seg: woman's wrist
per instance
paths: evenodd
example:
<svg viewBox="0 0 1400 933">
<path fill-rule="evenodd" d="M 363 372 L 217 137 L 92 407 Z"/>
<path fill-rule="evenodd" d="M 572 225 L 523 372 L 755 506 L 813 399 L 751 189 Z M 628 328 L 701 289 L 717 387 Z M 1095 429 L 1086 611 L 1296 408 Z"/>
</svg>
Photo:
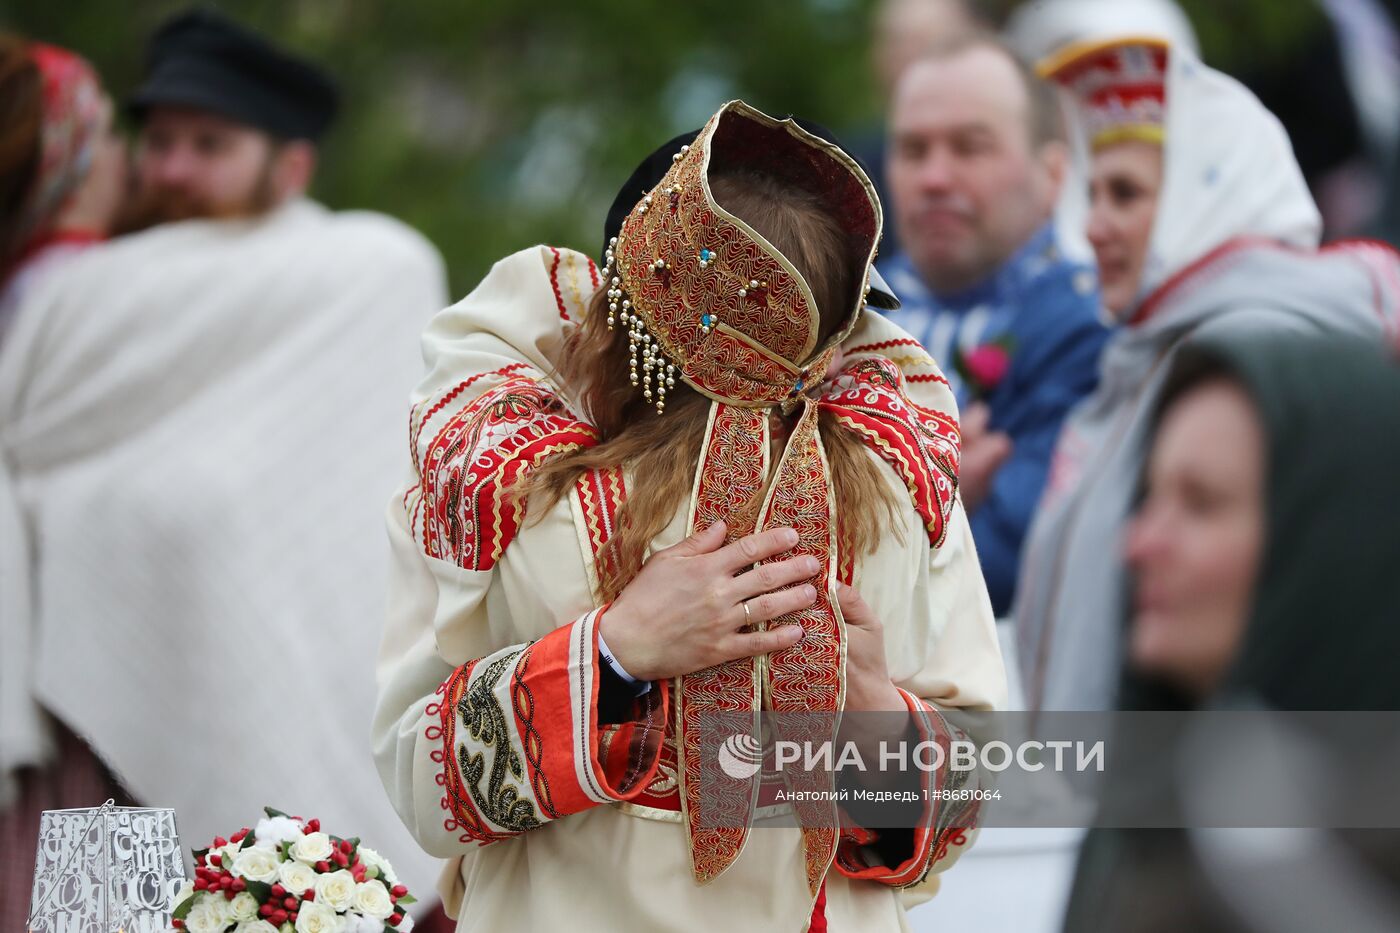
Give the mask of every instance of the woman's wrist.
<svg viewBox="0 0 1400 933">
<path fill-rule="evenodd" d="M 607 643 L 601 625 L 597 632 L 599 654 L 601 663 L 605 665 L 636 694 L 640 695 L 650 690 L 652 681 L 640 679 L 627 670 Z"/>
<path fill-rule="evenodd" d="M 638 654 L 630 634 L 635 630 L 625 607 L 613 604 L 606 607 L 598 621 L 597 628 L 599 639 L 605 642 L 613 659 L 628 672 L 631 677 L 639 681 L 651 681 L 657 679 L 649 674 L 650 668 Z"/>
</svg>

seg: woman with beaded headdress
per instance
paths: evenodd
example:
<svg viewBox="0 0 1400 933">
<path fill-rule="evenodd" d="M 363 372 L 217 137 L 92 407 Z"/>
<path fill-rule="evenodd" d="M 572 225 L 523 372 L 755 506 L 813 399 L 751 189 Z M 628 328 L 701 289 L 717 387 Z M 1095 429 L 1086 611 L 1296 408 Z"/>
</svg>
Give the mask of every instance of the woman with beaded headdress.
<svg viewBox="0 0 1400 933">
<path fill-rule="evenodd" d="M 975 815 L 967 805 L 919 804 L 903 830 L 841 826 L 828 808 L 798 804 L 793 815 L 752 757 L 760 712 L 893 711 L 923 741 L 948 741 L 942 707 L 989 709 L 1002 703 L 1005 681 L 987 597 L 956 488 L 959 437 L 953 400 L 933 360 L 907 335 L 863 307 L 892 299 L 869 279 L 881 225 L 880 205 L 862 169 L 837 145 L 792 120 L 775 120 L 737 101 L 724 105 L 698 134 L 661 148 L 620 193 L 602 268 L 566 249 L 535 247 L 502 260 L 470 296 L 437 317 L 424 337 L 429 374 L 416 393 L 409 427 L 413 470 L 388 514 L 397 579 L 382 651 L 375 748 L 381 774 L 400 813 L 426 849 L 454 861 L 444 890 L 464 929 L 746 929 L 904 929 L 901 890 L 927 893 L 970 841 Z M 723 715 L 742 724 L 721 751 L 750 752 L 747 769 L 702 751 L 702 726 Z M 734 805 L 733 820 L 704 818 L 716 799 Z"/>
</svg>

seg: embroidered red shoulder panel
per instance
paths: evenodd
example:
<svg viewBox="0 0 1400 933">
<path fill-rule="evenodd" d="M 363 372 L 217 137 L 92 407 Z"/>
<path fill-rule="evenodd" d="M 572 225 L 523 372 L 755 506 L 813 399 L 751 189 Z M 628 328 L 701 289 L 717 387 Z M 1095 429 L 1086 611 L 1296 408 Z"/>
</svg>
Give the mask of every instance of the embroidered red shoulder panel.
<svg viewBox="0 0 1400 933">
<path fill-rule="evenodd" d="M 819 404 L 835 414 L 838 421 L 861 437 L 870 448 L 891 464 L 904 481 L 927 529 L 931 546 L 940 546 L 945 538 L 956 494 L 960 456 L 960 431 L 953 415 L 916 405 L 904 392 L 902 372 L 894 362 L 881 358 L 867 358 L 847 367 L 835 378 Z"/>
<path fill-rule="evenodd" d="M 525 509 L 508 494 L 511 487 L 548 458 L 597 443 L 596 429 L 574 416 L 550 388 L 533 375 L 502 372 L 501 382 L 457 408 L 423 405 L 425 423 L 414 427 L 415 436 L 435 431 L 420 449 L 421 522 L 413 521 L 425 552 L 471 570 L 490 570 L 518 531 Z"/>
</svg>

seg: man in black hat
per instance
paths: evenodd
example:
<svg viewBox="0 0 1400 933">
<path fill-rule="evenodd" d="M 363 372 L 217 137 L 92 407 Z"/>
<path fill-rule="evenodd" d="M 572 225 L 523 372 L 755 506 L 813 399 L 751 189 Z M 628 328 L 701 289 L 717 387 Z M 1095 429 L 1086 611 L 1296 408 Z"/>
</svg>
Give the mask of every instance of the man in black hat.
<svg viewBox="0 0 1400 933">
<path fill-rule="evenodd" d="M 174 220 L 258 215 L 306 191 L 315 169 L 317 144 L 333 121 L 338 108 L 338 92 L 332 79 L 320 69 L 277 48 L 257 34 L 210 10 L 198 9 L 176 16 L 158 30 L 149 44 L 144 81 L 130 98 L 127 109 L 139 126 L 136 165 L 136 191 L 122 227 L 127 232 Z"/>
</svg>

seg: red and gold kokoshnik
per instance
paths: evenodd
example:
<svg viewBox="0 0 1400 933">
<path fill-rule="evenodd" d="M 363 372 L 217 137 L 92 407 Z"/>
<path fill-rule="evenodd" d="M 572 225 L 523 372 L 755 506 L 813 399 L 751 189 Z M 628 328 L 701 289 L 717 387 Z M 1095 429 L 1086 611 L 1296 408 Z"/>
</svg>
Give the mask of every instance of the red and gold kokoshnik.
<svg viewBox="0 0 1400 933">
<path fill-rule="evenodd" d="M 803 130 L 791 120 L 776 120 L 736 100 L 720 108 L 693 142 L 675 154 L 672 168 L 628 215 L 610 246 L 603 276 L 608 287 L 610 322 L 621 321 L 633 338 L 634 382 L 663 408 L 665 391 L 677 374 L 712 400 L 742 407 L 766 408 L 792 399 L 824 378 L 837 346 L 855 324 L 868 290 L 868 268 L 874 257 L 882 223 L 878 198 L 861 168 L 838 147 Z M 848 263 L 863 274 L 851 295 L 847 324 L 817 349 L 820 317 L 809 286 L 789 261 L 746 223 L 717 204 L 710 189 L 710 176 L 744 169 L 759 171 L 817 196 L 848 233 Z"/>
</svg>

